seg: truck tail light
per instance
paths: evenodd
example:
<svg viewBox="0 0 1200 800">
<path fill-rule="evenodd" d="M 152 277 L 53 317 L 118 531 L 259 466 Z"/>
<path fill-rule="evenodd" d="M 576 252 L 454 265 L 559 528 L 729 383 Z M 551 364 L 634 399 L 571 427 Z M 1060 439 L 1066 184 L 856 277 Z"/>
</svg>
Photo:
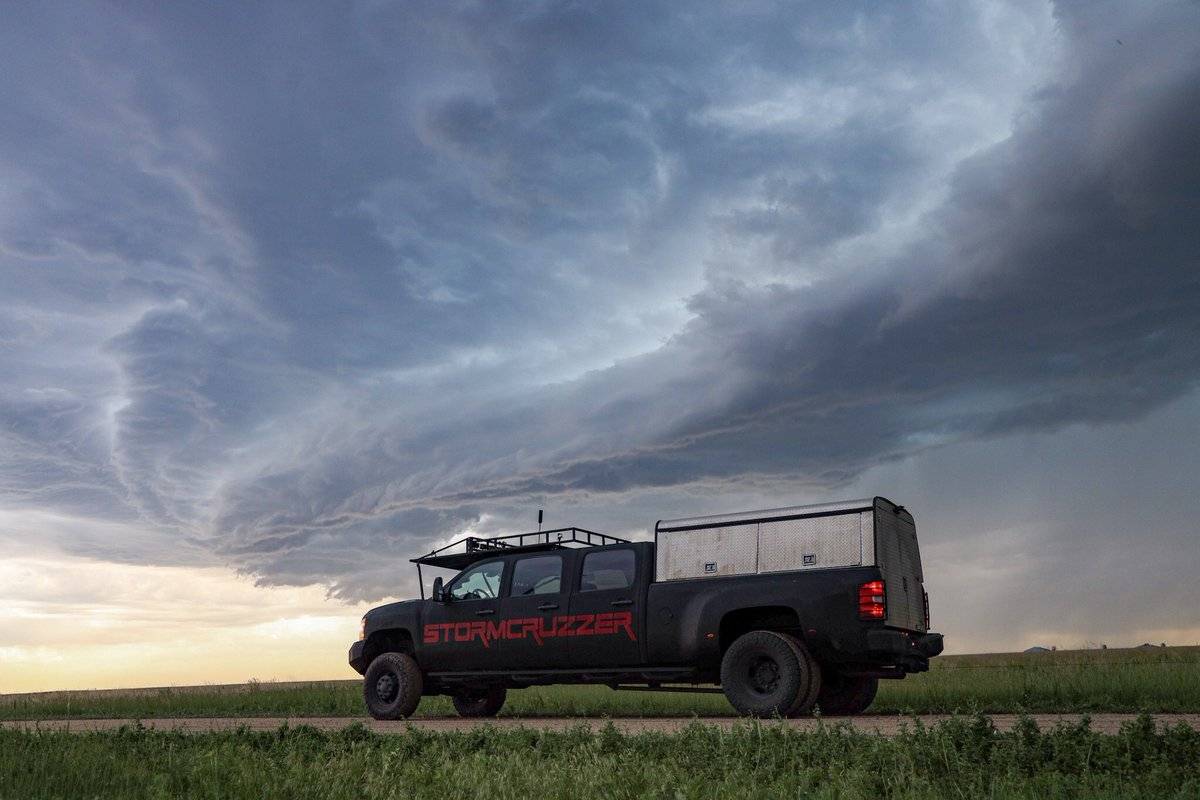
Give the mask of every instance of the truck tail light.
<svg viewBox="0 0 1200 800">
<path fill-rule="evenodd" d="M 881 579 L 862 584 L 858 591 L 858 606 L 860 618 L 865 619 L 884 619 L 886 615 L 886 601 L 885 584 Z"/>
<path fill-rule="evenodd" d="M 928 632 L 930 629 L 930 613 L 928 593 L 923 591 L 924 613 L 925 630 Z"/>
</svg>

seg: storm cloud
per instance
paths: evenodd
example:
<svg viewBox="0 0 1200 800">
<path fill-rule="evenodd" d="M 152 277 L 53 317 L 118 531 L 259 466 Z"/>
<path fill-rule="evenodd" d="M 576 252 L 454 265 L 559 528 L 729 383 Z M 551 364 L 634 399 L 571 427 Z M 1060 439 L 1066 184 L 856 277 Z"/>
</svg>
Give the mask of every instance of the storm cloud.
<svg viewBox="0 0 1200 800">
<path fill-rule="evenodd" d="M 1200 7 L 1193 3 L 979 3 L 896 8 L 854 4 L 694 6 L 466 3 L 262 5 L 220 11 L 118 4 L 18 12 L 2 32 L 4 113 L 0 129 L 0 505 L 101 523 L 116 533 L 110 550 L 65 528 L 44 533 L 56 548 L 130 562 L 228 564 L 268 583 L 323 584 L 347 600 L 394 593 L 394 560 L 467 530 L 505 530 L 541 504 L 626 533 L 682 510 L 711 511 L 750 496 L 779 504 L 856 488 L 870 471 L 962 447 L 1132 423 L 1194 396 L 1200 374 Z"/>
</svg>

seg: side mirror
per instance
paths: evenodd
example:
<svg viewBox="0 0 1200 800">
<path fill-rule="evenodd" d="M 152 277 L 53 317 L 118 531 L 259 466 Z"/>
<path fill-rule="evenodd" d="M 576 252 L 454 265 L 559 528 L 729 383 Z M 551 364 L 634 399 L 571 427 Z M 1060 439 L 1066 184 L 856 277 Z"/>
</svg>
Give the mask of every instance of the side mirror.
<svg viewBox="0 0 1200 800">
<path fill-rule="evenodd" d="M 431 599 L 435 602 L 443 603 L 447 600 L 443 590 L 443 580 L 441 576 L 439 576 L 434 579 L 432 590 Z"/>
</svg>

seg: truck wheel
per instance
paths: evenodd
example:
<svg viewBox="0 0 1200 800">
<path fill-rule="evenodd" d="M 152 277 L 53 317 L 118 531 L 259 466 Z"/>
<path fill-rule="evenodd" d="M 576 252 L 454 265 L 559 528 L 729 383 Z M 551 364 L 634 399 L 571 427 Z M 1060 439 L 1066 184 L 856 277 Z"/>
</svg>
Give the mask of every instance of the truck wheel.
<svg viewBox="0 0 1200 800">
<path fill-rule="evenodd" d="M 788 635 L 787 638 L 807 664 L 808 672 L 812 677 L 807 684 L 807 690 L 798 698 L 796 706 L 786 715 L 790 718 L 796 718 L 809 715 L 813 712 L 823 685 L 823 678 L 820 666 L 804 644 L 798 638 Z"/>
<path fill-rule="evenodd" d="M 877 678 L 869 677 L 854 677 L 836 674 L 829 674 L 824 681 L 817 699 L 817 704 L 822 714 L 828 716 L 845 716 L 858 714 L 866 710 L 875 699 L 879 682 Z"/>
<path fill-rule="evenodd" d="M 793 638 L 773 631 L 753 631 L 740 636 L 727 650 L 721 664 L 721 682 L 724 693 L 731 704 L 741 714 L 757 717 L 784 717 L 794 712 L 809 695 L 812 682 L 819 679 L 819 672 L 814 669 L 807 658 L 802 644 Z"/>
<path fill-rule="evenodd" d="M 423 688 L 423 677 L 417 663 L 410 655 L 396 652 L 386 652 L 374 658 L 364 676 L 364 697 L 367 708 L 372 717 L 379 720 L 393 720 L 406 718 L 412 715 L 421 700 Z"/>
<path fill-rule="evenodd" d="M 506 702 L 506 689 L 502 687 L 489 687 L 481 690 L 464 690 L 452 695 L 453 704 L 458 714 L 462 717 L 494 717 Z"/>
</svg>

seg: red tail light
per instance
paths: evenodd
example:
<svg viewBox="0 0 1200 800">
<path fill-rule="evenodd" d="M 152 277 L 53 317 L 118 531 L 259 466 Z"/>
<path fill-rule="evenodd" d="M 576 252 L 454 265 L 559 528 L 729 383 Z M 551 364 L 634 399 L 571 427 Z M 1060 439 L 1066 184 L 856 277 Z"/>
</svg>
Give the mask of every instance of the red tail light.
<svg viewBox="0 0 1200 800">
<path fill-rule="evenodd" d="M 858 596 L 858 606 L 860 618 L 867 619 L 884 619 L 886 615 L 886 600 L 885 585 L 882 580 L 866 582 L 859 587 Z"/>
<path fill-rule="evenodd" d="M 924 614 L 925 629 L 928 633 L 930 629 L 930 612 L 928 596 L 927 592 L 923 592 Z"/>
</svg>

